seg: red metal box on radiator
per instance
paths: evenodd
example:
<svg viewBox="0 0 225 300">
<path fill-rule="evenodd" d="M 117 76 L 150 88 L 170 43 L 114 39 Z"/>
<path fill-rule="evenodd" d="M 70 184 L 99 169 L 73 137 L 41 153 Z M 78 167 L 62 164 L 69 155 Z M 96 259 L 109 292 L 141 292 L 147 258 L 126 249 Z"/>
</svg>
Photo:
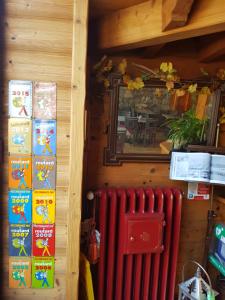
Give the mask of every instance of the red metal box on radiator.
<svg viewBox="0 0 225 300">
<path fill-rule="evenodd" d="M 96 192 L 99 201 L 99 218 L 98 220 L 101 237 L 100 250 L 100 259 L 98 267 L 98 287 L 96 293 L 96 299 L 101 300 L 174 300 L 175 281 L 180 229 L 182 194 L 178 189 L 161 188 L 154 189 L 150 188 L 142 189 L 103 189 Z"/>
<path fill-rule="evenodd" d="M 148 213 L 144 214 L 124 214 L 124 223 L 121 227 L 121 230 L 124 234 L 123 238 L 124 242 L 124 249 L 123 253 L 128 254 L 136 254 L 153 253 L 162 252 L 163 248 L 162 241 L 163 243 L 163 225 L 165 225 L 164 214 L 154 213 Z"/>
</svg>

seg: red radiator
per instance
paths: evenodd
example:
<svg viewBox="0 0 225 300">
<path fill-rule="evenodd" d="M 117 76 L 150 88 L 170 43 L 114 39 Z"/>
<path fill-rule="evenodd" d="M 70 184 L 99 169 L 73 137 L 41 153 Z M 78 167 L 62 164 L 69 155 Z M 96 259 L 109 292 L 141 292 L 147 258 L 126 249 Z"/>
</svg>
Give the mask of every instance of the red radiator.
<svg viewBox="0 0 225 300">
<path fill-rule="evenodd" d="M 98 274 L 98 283 L 97 300 L 174 300 L 175 279 L 179 241 L 181 212 L 182 195 L 180 191 L 176 189 L 155 189 L 149 188 L 143 189 L 103 189 L 97 192 L 99 200 L 99 229 L 101 234 L 100 255 Z"/>
</svg>

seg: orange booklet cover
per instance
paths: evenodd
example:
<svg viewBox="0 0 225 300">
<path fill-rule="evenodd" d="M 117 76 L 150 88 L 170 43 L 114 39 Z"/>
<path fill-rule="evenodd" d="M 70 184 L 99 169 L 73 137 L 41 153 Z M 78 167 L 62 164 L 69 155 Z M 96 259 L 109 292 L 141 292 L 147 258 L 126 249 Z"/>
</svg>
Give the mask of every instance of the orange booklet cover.
<svg viewBox="0 0 225 300">
<path fill-rule="evenodd" d="M 9 288 L 30 288 L 31 286 L 31 260 L 32 259 L 23 257 L 24 258 L 18 257 L 9 257 Z"/>
<path fill-rule="evenodd" d="M 9 175 L 9 182 L 8 184 L 9 188 L 18 189 L 31 189 L 32 183 L 31 185 L 32 171 L 32 165 L 31 156 L 25 156 L 27 155 L 21 156 L 23 155 L 19 156 L 10 155 L 9 158 L 9 165 L 8 169 Z"/>
<path fill-rule="evenodd" d="M 53 224 L 55 221 L 55 203 L 56 205 L 55 196 L 55 191 L 53 190 L 35 190 L 34 192 L 33 190 L 32 209 L 32 219 L 34 224 Z"/>
</svg>

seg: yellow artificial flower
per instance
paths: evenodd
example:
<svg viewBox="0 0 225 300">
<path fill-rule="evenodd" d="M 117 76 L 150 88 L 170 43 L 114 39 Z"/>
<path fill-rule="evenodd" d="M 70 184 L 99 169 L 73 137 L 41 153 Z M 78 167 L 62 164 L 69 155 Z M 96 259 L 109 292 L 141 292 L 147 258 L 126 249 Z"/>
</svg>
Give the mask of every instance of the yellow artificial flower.
<svg viewBox="0 0 225 300">
<path fill-rule="evenodd" d="M 135 87 L 136 89 L 140 89 L 144 87 L 144 83 L 141 77 L 136 77 L 135 80 Z"/>
<path fill-rule="evenodd" d="M 109 60 L 106 65 L 103 69 L 103 71 L 108 72 L 110 72 L 111 71 L 113 66 L 112 61 L 113 60 Z"/>
<path fill-rule="evenodd" d="M 155 93 L 154 93 L 156 97 L 161 97 L 162 96 L 162 92 L 160 88 L 156 88 L 155 91 Z"/>
<path fill-rule="evenodd" d="M 225 113 L 222 115 L 221 116 L 219 119 L 219 123 L 221 124 L 224 124 L 225 122 Z"/>
<path fill-rule="evenodd" d="M 134 81 L 133 80 L 129 80 L 127 84 L 128 89 L 130 90 L 134 90 Z"/>
<path fill-rule="evenodd" d="M 162 62 L 160 66 L 160 70 L 163 72 L 167 72 L 168 70 L 168 66 L 167 62 Z"/>
<path fill-rule="evenodd" d="M 126 59 L 122 59 L 122 61 L 120 63 L 118 67 L 118 70 L 123 76 L 126 72 L 127 64 L 127 60 Z"/>
<path fill-rule="evenodd" d="M 144 83 L 142 79 L 140 77 L 136 77 L 138 78 L 135 78 L 135 80 L 129 80 L 127 84 L 128 89 L 131 90 L 138 90 L 144 87 Z"/>
<path fill-rule="evenodd" d="M 197 89 L 197 84 L 191 84 L 188 88 L 188 92 L 191 93 L 195 93 Z"/>
<path fill-rule="evenodd" d="M 225 80 L 225 69 L 221 68 L 217 71 L 217 72 L 216 76 L 221 80 Z"/>
<path fill-rule="evenodd" d="M 200 92 L 202 94 L 210 95 L 211 93 L 210 89 L 208 88 L 210 87 L 205 86 L 204 88 L 203 86 Z"/>
<path fill-rule="evenodd" d="M 173 73 L 174 69 L 173 70 L 173 65 L 170 61 L 168 64 L 168 71 L 169 73 Z"/>
<path fill-rule="evenodd" d="M 167 90 L 169 91 L 174 88 L 174 82 L 172 81 L 167 81 L 166 84 Z"/>
<path fill-rule="evenodd" d="M 130 80 L 131 79 L 129 75 L 125 74 L 124 76 L 123 74 L 123 81 L 125 84 L 129 84 L 128 83 Z"/>
<path fill-rule="evenodd" d="M 220 109 L 219 109 L 222 114 L 225 114 L 225 107 L 220 107 Z"/>
<path fill-rule="evenodd" d="M 170 62 L 166 63 L 168 62 L 162 62 L 160 66 L 160 70 L 165 73 L 169 72 L 167 73 L 171 74 L 176 71 L 173 69 L 173 64 Z"/>
<path fill-rule="evenodd" d="M 176 95 L 179 97 L 181 97 L 185 95 L 185 90 L 181 88 L 176 90 Z"/>
<path fill-rule="evenodd" d="M 107 88 L 110 86 L 110 83 L 108 79 L 104 79 L 104 87 Z"/>
<path fill-rule="evenodd" d="M 220 107 L 220 110 L 219 108 L 221 115 L 219 119 L 219 123 L 221 124 L 224 124 L 225 122 L 225 107 Z"/>
</svg>

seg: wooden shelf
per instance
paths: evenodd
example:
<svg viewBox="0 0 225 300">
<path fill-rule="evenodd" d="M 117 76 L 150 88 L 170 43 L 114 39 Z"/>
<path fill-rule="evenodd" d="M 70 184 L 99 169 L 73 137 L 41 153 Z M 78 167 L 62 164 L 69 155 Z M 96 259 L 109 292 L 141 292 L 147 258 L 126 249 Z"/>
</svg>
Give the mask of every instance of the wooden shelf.
<svg viewBox="0 0 225 300">
<path fill-rule="evenodd" d="M 187 151 L 190 152 L 204 152 L 216 154 L 224 154 L 225 156 L 225 148 L 223 147 L 210 146 L 204 145 L 190 145 L 187 147 Z"/>
</svg>

